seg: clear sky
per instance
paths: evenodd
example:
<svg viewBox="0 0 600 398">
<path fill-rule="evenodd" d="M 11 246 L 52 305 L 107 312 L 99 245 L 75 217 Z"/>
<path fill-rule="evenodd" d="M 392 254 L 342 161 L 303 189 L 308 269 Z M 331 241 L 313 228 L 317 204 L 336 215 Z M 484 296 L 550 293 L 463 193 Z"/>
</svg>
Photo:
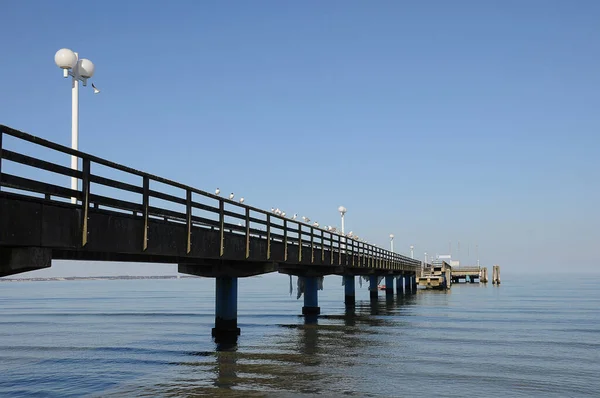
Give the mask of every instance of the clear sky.
<svg viewBox="0 0 600 398">
<path fill-rule="evenodd" d="M 95 96 L 89 87 L 80 94 L 80 150 L 209 191 L 218 187 L 244 196 L 249 204 L 269 210 L 273 206 L 328 224 L 339 224 L 338 205 L 347 206 L 346 228 L 373 242 L 389 248 L 389 233 L 395 233 L 395 249 L 406 254 L 413 243 L 417 255 L 448 252 L 450 241 L 456 259 L 459 245 L 461 262 L 474 262 L 477 244 L 482 265 L 500 264 L 507 273 L 567 267 L 595 270 L 600 241 L 600 136 L 600 2 L 591 0 L 415 1 L 102 1 L 73 5 L 59 2 L 0 0 L 0 123 L 70 146 L 71 100 L 70 86 L 52 60 L 57 49 L 67 46 L 96 64 L 95 84 L 103 91 Z"/>
</svg>

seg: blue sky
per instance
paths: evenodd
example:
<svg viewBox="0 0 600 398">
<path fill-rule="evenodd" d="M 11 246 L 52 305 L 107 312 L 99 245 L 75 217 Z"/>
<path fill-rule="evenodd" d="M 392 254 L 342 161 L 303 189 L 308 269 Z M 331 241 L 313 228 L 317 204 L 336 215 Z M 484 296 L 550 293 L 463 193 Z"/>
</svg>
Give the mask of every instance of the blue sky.
<svg viewBox="0 0 600 398">
<path fill-rule="evenodd" d="M 103 2 L 77 7 L 61 6 L 52 2 L 4 0 L 1 5 L 0 123 L 70 146 L 70 85 L 52 61 L 55 51 L 65 46 L 96 63 L 95 83 L 103 92 L 95 96 L 88 87 L 80 93 L 80 150 L 212 192 L 216 187 L 243 195 L 249 204 L 267 209 L 273 206 L 304 215 L 323 224 L 339 224 L 338 205 L 347 206 L 346 227 L 371 241 L 388 248 L 390 232 L 395 234 L 395 250 L 406 253 L 413 243 L 417 255 L 447 252 L 451 241 L 454 255 L 460 240 L 462 262 L 474 262 L 477 244 L 482 265 L 500 264 L 507 273 L 576 267 L 593 271 L 600 240 L 599 189 L 600 71 L 600 3 L 593 1 L 250 1 Z"/>
</svg>

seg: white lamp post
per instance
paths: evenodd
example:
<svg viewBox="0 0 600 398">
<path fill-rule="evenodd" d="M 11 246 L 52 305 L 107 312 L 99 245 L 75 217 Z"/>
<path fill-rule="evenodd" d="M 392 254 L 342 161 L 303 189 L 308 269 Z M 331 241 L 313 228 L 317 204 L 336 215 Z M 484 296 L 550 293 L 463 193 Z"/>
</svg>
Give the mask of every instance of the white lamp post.
<svg viewBox="0 0 600 398">
<path fill-rule="evenodd" d="M 391 252 L 394 252 L 394 247 L 393 242 L 394 238 L 394 234 L 391 234 L 389 235 L 390 239 Z"/>
<path fill-rule="evenodd" d="M 344 217 L 347 210 L 344 206 L 339 206 L 338 209 L 339 213 L 340 211 L 341 219 L 341 230 L 343 238 L 344 243 L 343 247 L 345 250 L 345 234 Z"/>
<path fill-rule="evenodd" d="M 347 210 L 344 206 L 339 206 L 338 211 L 340 212 L 341 218 L 341 229 L 343 235 L 345 233 L 344 226 L 344 217 Z"/>
<path fill-rule="evenodd" d="M 78 150 L 78 125 L 79 117 L 78 113 L 79 97 L 79 81 L 82 81 L 84 87 L 87 85 L 87 79 L 93 77 L 95 66 L 89 59 L 79 59 L 77 53 L 69 49 L 64 48 L 57 51 L 54 58 L 56 65 L 63 70 L 63 75 L 65 78 L 72 77 L 72 149 Z M 78 171 L 78 159 L 76 155 L 71 155 L 71 168 Z M 71 190 L 78 190 L 77 177 L 71 177 Z M 74 196 L 70 200 L 74 205 L 77 200 Z M 97 93 L 98 91 L 94 86 L 94 92 Z"/>
<path fill-rule="evenodd" d="M 411 258 L 415 259 L 414 258 L 414 247 L 412 244 L 410 247 Z"/>
</svg>

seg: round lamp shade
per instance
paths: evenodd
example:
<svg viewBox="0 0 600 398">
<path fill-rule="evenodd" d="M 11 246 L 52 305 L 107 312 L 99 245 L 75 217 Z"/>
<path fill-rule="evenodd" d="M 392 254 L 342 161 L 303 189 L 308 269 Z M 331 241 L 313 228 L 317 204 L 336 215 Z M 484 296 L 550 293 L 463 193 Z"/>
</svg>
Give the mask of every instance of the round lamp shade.
<svg viewBox="0 0 600 398">
<path fill-rule="evenodd" d="M 64 48 L 57 51 L 54 58 L 56 64 L 59 68 L 66 69 L 70 69 L 76 66 L 77 61 L 77 57 L 73 51 L 69 49 Z"/>
<path fill-rule="evenodd" d="M 93 63 L 90 60 L 86 59 L 82 59 L 77 62 L 77 74 L 82 77 L 85 78 L 90 78 L 93 76 L 95 68 Z"/>
</svg>

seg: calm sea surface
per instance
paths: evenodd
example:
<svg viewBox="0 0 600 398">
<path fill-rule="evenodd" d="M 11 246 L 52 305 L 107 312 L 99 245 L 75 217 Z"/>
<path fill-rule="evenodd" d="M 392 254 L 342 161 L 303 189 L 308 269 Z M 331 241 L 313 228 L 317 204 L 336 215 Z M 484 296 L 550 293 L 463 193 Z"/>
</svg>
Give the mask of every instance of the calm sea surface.
<svg viewBox="0 0 600 398">
<path fill-rule="evenodd" d="M 357 289 L 356 314 L 345 314 L 341 277 L 327 277 L 319 297 L 322 315 L 316 325 L 305 325 L 301 313 L 302 301 L 289 296 L 289 283 L 284 275 L 239 280 L 238 322 L 242 332 L 236 347 L 217 347 L 209 336 L 214 322 L 214 281 L 207 279 L 38 282 L 0 283 L 0 396 L 80 397 L 159 396 L 314 396 L 398 396 L 557 397 L 600 396 L 600 290 L 597 277 L 588 280 L 559 276 L 543 279 L 504 279 L 502 286 L 455 284 L 449 292 L 420 291 L 414 295 L 387 301 L 382 291 L 378 303 L 370 304 L 366 284 Z"/>
</svg>

